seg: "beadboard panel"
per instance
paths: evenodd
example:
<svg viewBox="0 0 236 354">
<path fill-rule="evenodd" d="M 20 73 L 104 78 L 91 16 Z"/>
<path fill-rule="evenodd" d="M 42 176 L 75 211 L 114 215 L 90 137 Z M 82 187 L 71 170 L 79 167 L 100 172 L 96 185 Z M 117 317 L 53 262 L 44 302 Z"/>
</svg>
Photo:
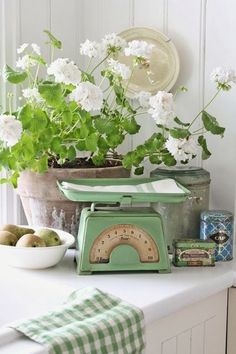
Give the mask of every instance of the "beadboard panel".
<svg viewBox="0 0 236 354">
<path fill-rule="evenodd" d="M 16 49 L 19 44 L 25 42 L 35 42 L 42 46 L 44 54 L 48 60 L 51 54 L 48 47 L 44 45 L 46 39 L 43 29 L 49 29 L 64 42 L 62 52 L 54 54 L 69 57 L 83 66 L 83 58 L 79 56 L 79 44 L 87 38 L 98 41 L 105 33 L 114 32 L 119 32 L 131 26 L 150 26 L 159 29 L 172 39 L 179 53 L 181 64 L 180 75 L 176 84 L 172 91 L 175 92 L 180 85 L 185 85 L 189 92 L 177 95 L 176 103 L 178 114 L 184 120 L 188 120 L 198 112 L 212 95 L 214 86 L 208 78 L 212 68 L 219 65 L 224 66 L 235 67 L 236 60 L 236 48 L 233 44 L 236 26 L 234 16 L 236 5 L 234 0 L 198 0 L 192 1 L 184 0 L 50 0 L 0 0 L 0 24 L 1 28 L 0 39 L 0 61 L 1 67 L 5 62 L 14 63 L 16 56 Z M 202 162 L 200 157 L 192 163 L 201 166 L 210 171 L 212 180 L 211 189 L 211 205 L 215 208 L 234 209 L 234 194 L 236 169 L 234 163 L 236 123 L 234 118 L 235 106 L 235 88 L 231 92 L 223 94 L 210 108 L 209 112 L 219 117 L 220 124 L 226 127 L 225 139 L 214 136 L 209 138 L 209 148 L 214 153 L 209 161 Z M 1 200 L 9 206 L 2 212 L 2 218 L 7 221 L 14 219 L 19 221 L 18 202 L 10 188 L 3 185 L 0 189 Z M 141 142 L 154 131 L 155 127 L 154 123 L 150 117 L 142 117 L 139 121 L 142 127 L 139 135 L 132 140 L 128 139 L 121 150 L 126 151 Z M 7 89 L 1 81 L 0 99 L 1 103 L 5 107 L 5 96 Z"/>
<path fill-rule="evenodd" d="M 20 19 L 19 15 L 20 11 L 20 0 L 4 1 L 0 1 L 0 27 L 1 31 L 0 38 L 0 66 L 1 70 L 6 61 L 10 66 L 16 59 L 16 49 L 20 42 L 20 34 L 19 30 L 20 26 Z M 12 187 L 8 185 L 0 185 L 0 225 L 6 222 L 19 223 L 23 220 L 21 206 L 19 199 Z M 12 92 L 16 98 L 17 93 L 16 88 L 11 86 L 11 91 L 9 86 L 4 83 L 0 77 L 0 104 L 3 108 L 3 110 L 8 110 L 8 106 L 6 98 L 7 93 Z M 5 173 L 1 173 L 0 176 L 5 177 Z M 12 105 L 16 105 L 15 98 Z"/>
<path fill-rule="evenodd" d="M 225 353 L 225 345 L 227 310 L 227 289 L 217 294 L 194 304 L 194 306 L 188 306 L 179 311 L 161 319 L 147 326 L 146 331 L 146 340 L 147 344 L 146 351 L 149 354 L 221 354 Z"/>
<path fill-rule="evenodd" d="M 212 151 L 212 157 L 208 160 L 204 162 L 203 166 L 211 172 L 211 187 L 212 191 L 211 196 L 211 204 L 218 208 L 234 211 L 235 189 L 236 170 L 235 163 L 236 141 L 236 122 L 235 118 L 236 106 L 236 102 L 235 98 L 236 90 L 234 87 L 230 92 L 222 92 L 215 102 L 209 109 L 209 113 L 217 117 L 220 124 L 226 128 L 224 139 L 214 136 L 209 136 L 208 142 L 210 151 Z M 206 18 L 206 46 L 205 69 L 205 104 L 210 99 L 214 92 L 214 84 L 208 79 L 212 68 L 222 65 L 236 69 L 236 49 L 234 36 L 236 29 L 235 15 L 236 5 L 235 0 L 208 0 Z"/>
<path fill-rule="evenodd" d="M 51 26 L 50 30 L 62 41 L 63 45 L 62 50 L 62 55 L 59 50 L 55 54 L 55 58 L 59 55 L 70 58 L 78 63 L 79 49 L 79 44 L 82 40 L 81 31 L 82 12 L 80 8 L 80 3 L 76 0 L 67 0 L 65 5 L 65 0 L 51 0 L 51 9 L 50 20 Z"/>
<path fill-rule="evenodd" d="M 43 30 L 51 28 L 51 0 L 39 0 L 41 1 L 33 0 L 21 0 L 20 3 L 20 28 L 19 28 L 21 43 L 37 43 L 42 49 L 42 53 L 48 61 L 50 55 L 49 50 L 49 46 L 45 45 L 46 40 L 46 36 L 43 32 Z"/>
<path fill-rule="evenodd" d="M 203 54 L 202 48 L 204 45 L 204 33 L 202 19 L 205 15 L 205 8 L 202 3 L 205 1 L 199 1 L 191 2 L 188 0 L 161 0 L 155 1 L 151 0 L 147 1 L 147 10 L 141 0 L 136 0 L 134 4 L 134 26 L 148 26 L 156 28 L 163 32 L 172 40 L 176 47 L 180 58 L 180 75 L 175 85 L 171 91 L 175 93 L 180 86 L 185 86 L 189 89 L 187 93 L 181 93 L 176 96 L 176 107 L 178 116 L 183 120 L 188 120 L 198 112 L 202 106 L 202 96 L 203 76 L 202 68 Z M 153 120 L 149 115 L 139 119 L 142 128 L 139 134 L 134 137 L 134 147 L 149 136 L 151 131 L 155 131 L 155 124 Z M 200 159 L 194 161 L 195 166 L 201 164 Z M 144 11 L 148 13 L 152 13 L 152 16 L 143 16 Z M 146 167 L 153 170 L 153 166 L 147 164 Z M 185 16 L 182 14 L 191 14 L 191 16 Z"/>
<path fill-rule="evenodd" d="M 142 0 L 134 0 L 133 10 L 134 14 L 134 21 L 133 25 L 139 27 L 151 27 L 164 32 L 165 23 L 166 17 L 166 7 L 167 1 L 161 0 L 149 0 L 145 1 L 145 9 Z M 148 115 L 141 115 L 137 120 L 141 127 L 139 133 L 133 137 L 132 142 L 132 148 L 138 145 L 144 141 L 150 136 L 150 132 L 154 132 L 156 129 L 154 120 Z M 147 174 L 154 168 L 147 160 L 144 165 Z M 145 16 L 143 15 L 145 10 Z"/>
</svg>

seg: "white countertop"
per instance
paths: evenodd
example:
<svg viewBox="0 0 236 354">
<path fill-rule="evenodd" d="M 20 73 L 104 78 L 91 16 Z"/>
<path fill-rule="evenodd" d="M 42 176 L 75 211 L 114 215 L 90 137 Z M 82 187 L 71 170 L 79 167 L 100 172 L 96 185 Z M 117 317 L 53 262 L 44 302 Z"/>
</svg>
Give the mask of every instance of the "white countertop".
<svg viewBox="0 0 236 354">
<path fill-rule="evenodd" d="M 236 261 L 217 263 L 215 267 L 206 267 L 180 268 L 172 267 L 172 273 L 168 274 L 148 273 L 116 273 L 88 275 L 81 276 L 76 273 L 74 259 L 74 250 L 68 250 L 63 261 L 56 266 L 45 270 L 27 270 L 9 267 L 0 263 L 0 279 L 1 283 L 0 296 L 0 324 L 2 328 L 0 332 L 0 353 L 12 354 L 14 342 L 11 347 L 7 344 L 13 338 L 13 334 L 4 329 L 8 323 L 22 318 L 34 316 L 46 311 L 61 303 L 69 293 L 76 289 L 91 286 L 113 294 L 137 306 L 143 310 L 146 323 L 150 323 L 179 310 L 186 306 L 197 302 L 236 284 Z M 29 344 L 34 346 L 34 350 L 29 351 L 36 354 L 43 353 L 42 346 L 20 337 L 22 347 Z M 14 335 L 19 339 L 19 334 Z"/>
</svg>

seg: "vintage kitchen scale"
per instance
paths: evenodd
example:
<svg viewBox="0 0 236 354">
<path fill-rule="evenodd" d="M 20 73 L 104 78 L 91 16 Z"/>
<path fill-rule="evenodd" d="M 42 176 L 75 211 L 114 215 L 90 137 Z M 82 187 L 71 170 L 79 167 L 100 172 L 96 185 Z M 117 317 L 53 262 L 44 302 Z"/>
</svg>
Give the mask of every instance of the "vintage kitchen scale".
<svg viewBox="0 0 236 354">
<path fill-rule="evenodd" d="M 69 200 L 81 202 L 92 202 L 91 207 L 84 208 L 81 213 L 78 237 L 78 245 L 79 251 L 77 257 L 77 270 L 79 274 L 90 274 L 94 272 L 125 271 L 147 271 L 170 272 L 170 265 L 165 238 L 163 231 L 161 216 L 151 208 L 139 207 L 138 204 L 143 203 L 159 202 L 174 203 L 182 202 L 190 193 L 187 189 L 171 180 L 176 186 L 178 192 L 162 193 L 158 193 L 153 187 L 155 183 L 160 182 L 155 178 L 134 178 L 106 179 L 84 179 L 68 180 L 58 183 L 60 189 Z"/>
</svg>

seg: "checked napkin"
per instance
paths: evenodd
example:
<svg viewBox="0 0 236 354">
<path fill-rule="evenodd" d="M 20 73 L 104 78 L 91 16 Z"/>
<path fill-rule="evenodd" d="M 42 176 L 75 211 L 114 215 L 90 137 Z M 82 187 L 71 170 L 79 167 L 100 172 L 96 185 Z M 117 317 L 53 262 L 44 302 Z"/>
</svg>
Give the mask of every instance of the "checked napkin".
<svg viewBox="0 0 236 354">
<path fill-rule="evenodd" d="M 21 332 L 30 338 L 45 346 L 50 354 L 139 354 L 144 353 L 144 318 L 141 310 L 112 295 L 103 292 L 95 288 L 86 288 L 74 292 L 69 296 L 65 303 L 55 310 L 38 317 L 15 323 L 11 327 Z"/>
</svg>

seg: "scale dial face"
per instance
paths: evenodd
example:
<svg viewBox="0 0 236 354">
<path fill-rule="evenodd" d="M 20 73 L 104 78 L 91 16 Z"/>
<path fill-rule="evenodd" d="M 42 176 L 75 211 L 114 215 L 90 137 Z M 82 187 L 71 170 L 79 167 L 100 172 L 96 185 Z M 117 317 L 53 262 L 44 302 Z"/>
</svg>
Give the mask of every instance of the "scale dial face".
<svg viewBox="0 0 236 354">
<path fill-rule="evenodd" d="M 151 236 L 143 229 L 135 225 L 129 224 L 119 224 L 111 226 L 105 229 L 98 235 L 93 244 L 90 251 L 90 263 L 109 263 L 110 256 L 114 248 L 119 247 L 119 245 L 128 245 L 134 247 L 138 253 L 140 258 L 140 262 L 147 263 L 153 263 L 159 261 L 159 253 L 158 248 L 155 242 Z"/>
</svg>

